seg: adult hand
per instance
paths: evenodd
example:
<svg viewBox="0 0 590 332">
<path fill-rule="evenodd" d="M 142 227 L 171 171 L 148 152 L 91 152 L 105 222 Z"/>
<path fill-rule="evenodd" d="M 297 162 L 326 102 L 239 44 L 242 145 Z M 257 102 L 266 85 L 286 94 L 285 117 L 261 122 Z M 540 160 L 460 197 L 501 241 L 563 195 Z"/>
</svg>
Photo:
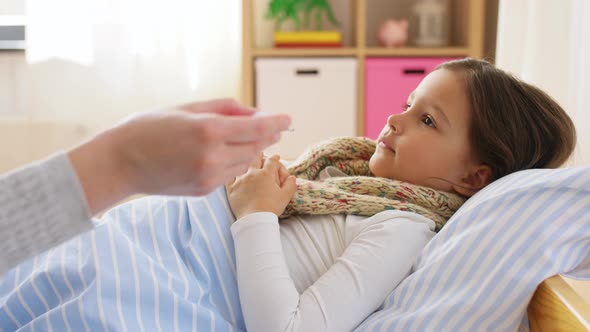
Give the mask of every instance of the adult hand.
<svg viewBox="0 0 590 332">
<path fill-rule="evenodd" d="M 226 185 L 228 199 L 231 208 L 236 218 L 239 219 L 249 214 L 259 212 L 272 212 L 278 216 L 282 214 L 296 190 L 296 181 L 295 176 L 290 175 L 284 166 L 279 162 L 279 156 L 275 156 L 265 159 L 261 154 L 258 159 L 252 163 L 247 172 Z"/>
<path fill-rule="evenodd" d="M 288 115 L 269 115 L 261 117 L 251 116 L 256 112 L 231 100 L 217 100 L 190 104 L 174 108 L 139 114 L 104 132 L 88 142 L 73 149 L 69 155 L 83 187 L 91 213 L 95 213 L 132 194 L 139 193 L 185 195 L 203 195 L 245 171 L 260 151 L 279 140 L 281 131 L 288 129 L 290 122 Z"/>
</svg>

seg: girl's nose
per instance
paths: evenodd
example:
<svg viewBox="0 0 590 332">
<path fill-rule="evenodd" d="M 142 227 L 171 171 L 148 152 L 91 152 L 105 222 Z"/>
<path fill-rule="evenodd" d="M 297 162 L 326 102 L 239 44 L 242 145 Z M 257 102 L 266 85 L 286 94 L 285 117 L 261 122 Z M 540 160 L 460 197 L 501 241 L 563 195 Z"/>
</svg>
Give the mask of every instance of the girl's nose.
<svg viewBox="0 0 590 332">
<path fill-rule="evenodd" d="M 393 114 L 389 116 L 387 122 L 393 133 L 399 133 L 401 128 L 400 125 L 400 115 L 398 114 Z"/>
</svg>

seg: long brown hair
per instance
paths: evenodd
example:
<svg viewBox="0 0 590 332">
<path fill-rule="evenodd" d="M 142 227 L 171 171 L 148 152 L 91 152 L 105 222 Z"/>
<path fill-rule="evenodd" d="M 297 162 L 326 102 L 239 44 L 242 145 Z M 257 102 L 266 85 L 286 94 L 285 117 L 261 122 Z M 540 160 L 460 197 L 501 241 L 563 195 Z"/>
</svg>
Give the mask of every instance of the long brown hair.
<svg viewBox="0 0 590 332">
<path fill-rule="evenodd" d="M 467 58 L 444 63 L 436 67 L 460 73 L 465 80 L 473 112 L 470 132 L 473 150 L 480 161 L 492 169 L 492 181 L 515 171 L 532 168 L 554 168 L 560 166 L 569 158 L 575 147 L 576 135 L 574 124 L 562 107 L 552 98 L 540 89 L 523 81 L 483 60 Z"/>
</svg>

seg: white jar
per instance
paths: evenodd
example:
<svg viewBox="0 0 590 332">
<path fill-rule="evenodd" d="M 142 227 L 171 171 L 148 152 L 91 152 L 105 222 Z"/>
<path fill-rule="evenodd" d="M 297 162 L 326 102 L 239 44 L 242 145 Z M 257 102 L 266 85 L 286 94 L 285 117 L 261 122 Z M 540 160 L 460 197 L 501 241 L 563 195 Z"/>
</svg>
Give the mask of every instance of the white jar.
<svg viewBox="0 0 590 332">
<path fill-rule="evenodd" d="M 416 25 L 415 43 L 417 46 L 432 47 L 448 46 L 449 24 L 449 5 L 448 0 L 417 0 L 417 2 L 413 9 L 415 19 L 414 21 Z"/>
</svg>

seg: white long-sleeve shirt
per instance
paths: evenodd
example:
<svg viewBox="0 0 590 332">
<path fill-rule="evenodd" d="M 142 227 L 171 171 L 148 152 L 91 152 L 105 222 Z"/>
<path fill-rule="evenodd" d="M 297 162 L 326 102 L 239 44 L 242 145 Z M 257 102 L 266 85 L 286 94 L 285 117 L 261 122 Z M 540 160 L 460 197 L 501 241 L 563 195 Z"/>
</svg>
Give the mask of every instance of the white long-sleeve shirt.
<svg viewBox="0 0 590 332">
<path fill-rule="evenodd" d="M 261 212 L 242 217 L 232 225 L 237 265 L 237 275 L 241 304 L 248 331 L 350 331 L 381 305 L 384 299 L 409 272 L 415 258 L 434 234 L 434 222 L 417 214 L 393 210 L 382 212 L 368 218 L 350 215 L 298 216 L 279 221 L 275 213 Z"/>
</svg>

